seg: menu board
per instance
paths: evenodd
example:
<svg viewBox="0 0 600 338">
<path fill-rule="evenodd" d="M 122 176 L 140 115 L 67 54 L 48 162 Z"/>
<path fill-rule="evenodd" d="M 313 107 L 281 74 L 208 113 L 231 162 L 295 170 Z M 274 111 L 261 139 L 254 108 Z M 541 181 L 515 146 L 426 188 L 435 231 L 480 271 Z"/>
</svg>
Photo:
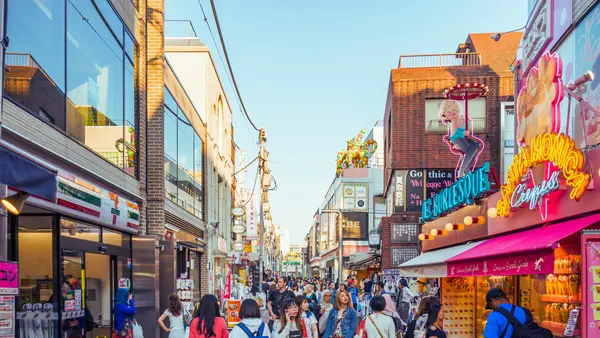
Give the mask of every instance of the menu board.
<svg viewBox="0 0 600 338">
<path fill-rule="evenodd" d="M 391 243 L 418 243 L 418 224 L 391 224 Z"/>
<path fill-rule="evenodd" d="M 418 256 L 419 252 L 418 247 L 403 247 L 399 248 L 391 248 L 391 261 L 392 259 L 391 266 L 398 266 L 409 260 L 414 258 Z"/>
<path fill-rule="evenodd" d="M 4 295 L 0 297 L 0 337 L 14 337 L 15 331 L 15 297 L 13 296 Z"/>
<path fill-rule="evenodd" d="M 425 200 L 433 197 L 442 190 L 452 185 L 455 181 L 454 172 L 455 174 L 455 169 L 435 169 L 426 171 L 426 193 Z"/>
<path fill-rule="evenodd" d="M 422 207 L 422 203 L 425 198 L 425 170 L 409 170 L 407 171 L 405 191 L 406 199 L 406 212 L 421 212 Z"/>
</svg>

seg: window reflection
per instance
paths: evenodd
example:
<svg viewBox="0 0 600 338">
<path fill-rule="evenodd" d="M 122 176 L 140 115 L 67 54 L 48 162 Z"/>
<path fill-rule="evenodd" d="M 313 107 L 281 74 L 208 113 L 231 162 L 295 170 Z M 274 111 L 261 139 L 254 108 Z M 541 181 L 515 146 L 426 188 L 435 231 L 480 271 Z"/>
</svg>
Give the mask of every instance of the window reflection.
<svg viewBox="0 0 600 338">
<path fill-rule="evenodd" d="M 203 159 L 203 143 L 199 136 L 194 132 L 194 172 L 195 194 L 195 203 L 194 212 L 195 216 L 202 219 L 203 217 L 203 191 L 202 187 Z"/>
<path fill-rule="evenodd" d="M 195 188 L 193 177 L 194 167 L 194 140 L 193 136 L 195 133 L 190 123 L 182 112 L 179 114 L 178 129 L 178 195 L 179 205 L 187 211 L 194 214 Z"/>
<path fill-rule="evenodd" d="M 164 138 L 165 160 L 164 168 L 165 170 L 165 185 L 166 197 L 175 203 L 177 203 L 177 179 L 178 175 L 177 168 L 177 118 L 176 113 L 174 113 L 169 109 L 165 107 L 164 120 Z"/>
<path fill-rule="evenodd" d="M 7 23 L 7 34 L 10 38 L 10 43 L 6 55 L 4 77 L 4 93 L 44 121 L 62 130 L 66 128 L 64 94 L 65 85 L 64 16 L 65 0 L 8 0 L 7 7 L 8 18 Z"/>
</svg>

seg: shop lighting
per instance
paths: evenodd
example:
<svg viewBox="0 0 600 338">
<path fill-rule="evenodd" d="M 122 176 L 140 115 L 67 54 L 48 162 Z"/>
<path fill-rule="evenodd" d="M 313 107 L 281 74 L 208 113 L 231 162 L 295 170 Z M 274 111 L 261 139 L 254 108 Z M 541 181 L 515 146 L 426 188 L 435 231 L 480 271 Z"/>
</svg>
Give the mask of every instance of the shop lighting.
<svg viewBox="0 0 600 338">
<path fill-rule="evenodd" d="M 592 71 L 588 70 L 583 75 L 578 78 L 573 82 L 568 84 L 567 88 L 573 91 L 574 90 L 578 88 L 582 85 L 586 83 L 594 80 L 594 74 Z"/>
<path fill-rule="evenodd" d="M 494 207 L 490 208 L 489 208 L 487 212 L 488 217 L 493 219 L 493 218 L 497 217 L 497 209 Z M 599 171 L 599 176 L 600 174 L 600 169 Z"/>
<path fill-rule="evenodd" d="M 27 192 L 19 191 L 15 194 L 7 197 L 0 200 L 1 204 L 5 207 L 8 212 L 15 215 L 19 215 L 23 208 L 25 202 L 29 196 Z"/>
<path fill-rule="evenodd" d="M 447 231 L 444 229 L 440 230 L 438 229 L 433 229 L 430 231 L 430 235 L 434 237 L 439 235 L 441 236 L 445 236 L 447 235 Z"/>
<path fill-rule="evenodd" d="M 460 224 L 447 223 L 445 227 L 446 231 L 460 231 L 464 230 L 465 226 L 465 224 L 459 223 Z"/>
<path fill-rule="evenodd" d="M 470 216 L 466 216 L 464 219 L 464 224 L 468 226 L 474 224 L 484 224 L 485 222 L 485 218 L 481 216 L 472 217 Z"/>
<path fill-rule="evenodd" d="M 428 234 L 423 234 L 422 232 L 418 237 L 419 240 L 421 241 L 428 240 L 432 240 L 433 238 L 434 237 Z"/>
<path fill-rule="evenodd" d="M 234 250 L 236 251 L 240 251 L 244 250 L 245 246 L 245 243 L 241 242 L 234 242 L 233 247 Z"/>
<path fill-rule="evenodd" d="M 236 217 L 240 217 L 244 215 L 245 214 L 245 210 L 242 208 L 233 208 L 231 211 L 232 215 Z"/>
</svg>

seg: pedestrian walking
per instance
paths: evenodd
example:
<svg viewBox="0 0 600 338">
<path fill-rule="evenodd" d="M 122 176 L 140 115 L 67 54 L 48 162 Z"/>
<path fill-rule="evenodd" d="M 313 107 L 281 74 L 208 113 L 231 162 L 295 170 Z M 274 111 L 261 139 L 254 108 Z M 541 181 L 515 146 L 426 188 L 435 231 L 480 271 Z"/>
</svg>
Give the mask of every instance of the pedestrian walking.
<svg viewBox="0 0 600 338">
<path fill-rule="evenodd" d="M 388 316 L 393 320 L 395 327 L 396 333 L 401 332 L 403 331 L 406 326 L 406 322 L 403 322 L 396 310 L 394 304 L 393 300 L 389 294 L 384 294 L 386 295 L 381 296 L 385 301 L 385 307 L 382 313 Z"/>
<path fill-rule="evenodd" d="M 400 284 L 400 289 L 397 296 L 396 303 L 396 310 L 399 314 L 403 322 L 407 323 L 409 320 L 410 305 L 412 300 L 414 297 L 411 291 L 408 287 L 408 282 L 404 278 L 400 280 L 399 286 Z"/>
<path fill-rule="evenodd" d="M 280 316 L 280 310 L 284 300 L 289 298 L 293 300 L 295 297 L 294 293 L 287 289 L 286 279 L 283 277 L 278 278 L 277 288 L 279 289 L 271 291 L 268 299 L 267 306 L 270 315 L 269 328 L 272 333 L 273 331 L 274 322 L 278 320 Z"/>
<path fill-rule="evenodd" d="M 274 338 L 300 338 L 305 337 L 300 314 L 299 312 L 299 308 L 296 304 L 295 299 L 287 298 L 283 302 L 280 310 L 279 319 L 274 322 L 271 337 Z"/>
<path fill-rule="evenodd" d="M 322 335 L 326 327 L 327 322 L 329 313 L 333 307 L 332 299 L 333 299 L 331 290 L 324 290 L 323 293 L 322 299 L 320 303 L 320 307 L 319 311 L 320 315 L 319 322 L 319 333 Z"/>
<path fill-rule="evenodd" d="M 427 329 L 425 337 L 430 338 L 447 338 L 446 334 L 443 330 L 443 325 L 444 313 L 442 305 L 438 303 L 431 305 L 427 314 L 428 316 L 426 324 L 427 325 Z M 488 337 L 484 332 L 484 336 L 487 338 Z M 511 337 L 510 335 L 506 337 Z"/>
<path fill-rule="evenodd" d="M 347 291 L 341 290 L 336 293 L 333 309 L 330 311 L 325 329 L 323 335 L 324 338 L 353 338 L 357 324 L 357 313 L 353 307 L 351 298 Z"/>
<path fill-rule="evenodd" d="M 299 289 L 299 285 L 297 283 L 293 282 L 292 285 L 291 290 L 294 294 L 294 298 L 296 296 L 302 295 L 302 291 Z"/>
<path fill-rule="evenodd" d="M 220 317 L 219 304 L 217 299 L 213 294 L 208 294 L 203 296 L 195 316 L 190 325 L 190 338 L 228 338 L 229 334 L 227 329 L 227 325 L 224 319 Z"/>
<path fill-rule="evenodd" d="M 126 288 L 119 288 L 116 293 L 114 303 L 114 311 L 115 321 L 112 336 L 114 338 L 132 338 L 132 329 L 133 321 L 136 311 L 132 293 Z"/>
<path fill-rule="evenodd" d="M 428 315 L 429 310 L 432 305 L 440 303 L 439 299 L 435 297 L 424 297 L 421 301 L 417 312 L 415 316 L 415 319 L 409 322 L 407 328 L 406 333 L 404 338 L 417 338 L 424 337 L 426 332 L 427 326 L 426 326 Z"/>
<path fill-rule="evenodd" d="M 369 307 L 373 310 L 373 314 L 368 315 L 363 321 L 364 323 L 364 332 L 366 332 L 367 338 L 396 338 L 396 330 L 394 322 L 392 318 L 384 313 L 386 306 L 386 300 L 381 296 L 375 296 L 370 300 Z M 362 334 L 358 335 L 362 337 Z"/>
<path fill-rule="evenodd" d="M 310 311 L 308 299 L 304 296 L 297 296 L 295 300 L 296 304 L 299 308 L 301 318 L 304 332 L 307 333 L 303 336 L 306 338 L 318 338 L 319 334 L 318 329 L 318 322 L 316 316 Z"/>
<path fill-rule="evenodd" d="M 259 338 L 270 337 L 271 335 L 270 331 L 267 325 L 262 321 L 259 304 L 253 299 L 247 298 L 242 302 L 239 314 L 241 322 L 233 328 L 229 335 L 229 338 Z"/>
<path fill-rule="evenodd" d="M 348 283 L 348 291 L 351 295 L 353 306 L 355 310 L 357 310 L 358 302 L 358 295 L 359 291 L 353 279 L 350 279 Z"/>
<path fill-rule="evenodd" d="M 186 327 L 184 312 L 179 296 L 176 294 L 171 294 L 169 297 L 169 307 L 158 319 L 159 326 L 166 332 L 169 333 L 169 338 L 186 338 L 185 331 L 185 325 Z M 169 328 L 164 323 L 164 321 L 167 317 L 169 320 Z"/>
<path fill-rule="evenodd" d="M 316 318 L 318 319 L 320 315 L 319 312 L 319 303 L 318 298 L 315 292 L 314 291 L 314 285 L 312 284 L 307 284 L 306 288 L 305 289 L 305 296 L 308 302 L 309 307 L 309 311 L 311 311 L 315 317 Z"/>
</svg>

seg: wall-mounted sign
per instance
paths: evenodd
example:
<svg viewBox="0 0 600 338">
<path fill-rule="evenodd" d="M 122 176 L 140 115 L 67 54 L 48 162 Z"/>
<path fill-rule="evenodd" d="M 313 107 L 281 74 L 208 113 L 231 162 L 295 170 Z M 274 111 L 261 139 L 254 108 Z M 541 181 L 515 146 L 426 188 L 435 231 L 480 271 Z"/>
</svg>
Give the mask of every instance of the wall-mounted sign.
<svg viewBox="0 0 600 338">
<path fill-rule="evenodd" d="M 398 243 L 418 243 L 418 224 L 391 224 L 391 243 L 395 244 Z"/>
<path fill-rule="evenodd" d="M 371 231 L 369 234 L 368 242 L 370 247 L 379 247 L 380 245 L 381 240 L 381 236 L 379 232 L 376 229 L 375 231 Z"/>
<path fill-rule="evenodd" d="M 421 212 L 422 203 L 425 198 L 425 170 L 406 170 L 406 182 L 405 187 L 406 191 L 405 194 L 406 208 L 406 212 Z"/>
<path fill-rule="evenodd" d="M 490 192 L 491 186 L 489 178 L 490 172 L 490 163 L 486 162 L 485 164 L 471 172 L 469 172 L 460 178 L 451 186 L 443 190 L 432 198 L 428 199 L 423 202 L 422 213 L 422 217 L 423 221 L 429 221 L 439 217 L 444 214 L 450 212 L 466 203 L 471 203 L 476 199 Z"/>
<path fill-rule="evenodd" d="M 391 266 L 397 267 L 406 262 L 418 256 L 419 254 L 419 250 L 416 246 L 414 247 L 409 247 L 391 248 Z"/>
<path fill-rule="evenodd" d="M 218 238 L 218 251 L 223 253 L 227 253 L 228 252 L 227 247 L 227 243 L 226 239 L 220 236 Z"/>
<path fill-rule="evenodd" d="M 359 211 L 368 212 L 369 208 L 368 199 L 368 183 L 344 183 L 342 187 L 343 191 L 343 210 L 350 211 Z"/>
<path fill-rule="evenodd" d="M 496 204 L 497 214 L 504 217 L 509 216 L 512 208 L 528 205 L 530 209 L 539 208 L 542 220 L 547 218 L 551 193 L 559 188 L 559 171 L 566 181 L 566 185 L 571 187 L 570 198 L 578 200 L 586 190 L 591 178 L 590 174 L 582 171 L 584 164 L 584 156 L 582 151 L 576 148 L 575 143 L 570 137 L 559 133 L 561 124 L 559 107 L 564 95 L 562 80 L 562 62 L 557 54 L 546 53 L 541 57 L 537 67 L 531 69 L 517 99 L 517 140 L 520 150 L 513 160 L 508 172 L 507 182 L 501 188 L 502 197 Z"/>
<path fill-rule="evenodd" d="M 368 224 L 368 213 L 364 212 L 343 212 L 343 236 L 344 240 L 348 239 L 363 240 L 367 240 Z"/>
<path fill-rule="evenodd" d="M 257 218 L 259 215 L 259 211 L 258 213 L 257 208 L 256 195 L 248 193 L 247 197 L 248 199 L 248 204 L 246 207 L 246 223 L 247 221 L 246 238 L 248 240 L 258 240 L 258 223 Z"/>
<path fill-rule="evenodd" d="M 405 190 L 404 186 L 405 176 L 405 170 L 396 170 L 394 180 L 395 186 L 394 184 L 395 190 L 395 203 L 394 212 L 396 213 L 405 212 L 404 202 L 405 200 Z"/>
<path fill-rule="evenodd" d="M 19 295 L 19 282 L 18 263 L 14 262 L 6 261 L 0 261 L 0 294 L 11 295 Z"/>
<path fill-rule="evenodd" d="M 551 40 L 552 38 L 552 33 L 551 0 L 538 0 L 531 16 L 531 19 L 525 30 L 521 40 L 520 47 L 522 53 L 523 65 L 525 72 L 534 64 L 537 58 Z M 569 20 L 571 19 L 569 15 Z"/>
</svg>

